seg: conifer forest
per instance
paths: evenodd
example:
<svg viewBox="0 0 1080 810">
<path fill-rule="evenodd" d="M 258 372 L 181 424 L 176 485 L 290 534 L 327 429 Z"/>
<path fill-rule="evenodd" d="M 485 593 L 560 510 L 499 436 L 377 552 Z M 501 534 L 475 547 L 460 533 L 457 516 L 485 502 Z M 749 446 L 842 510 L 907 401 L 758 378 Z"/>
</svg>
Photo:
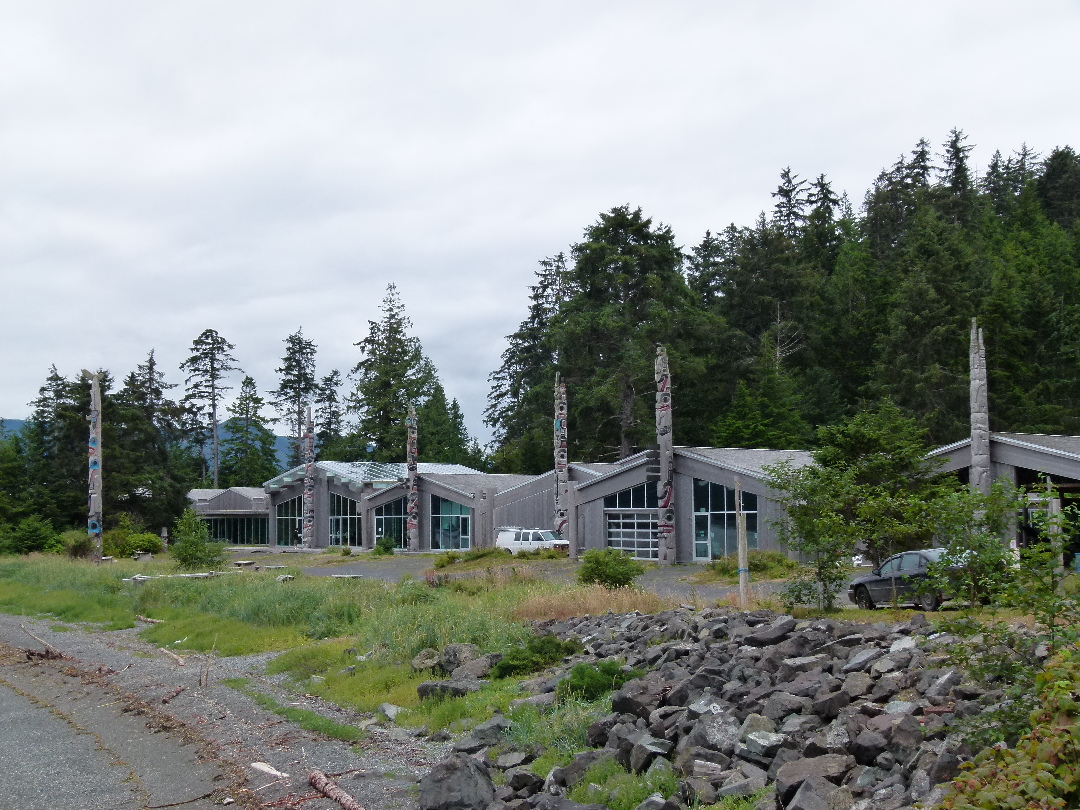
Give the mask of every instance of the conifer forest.
<svg viewBox="0 0 1080 810">
<path fill-rule="evenodd" d="M 1004 147 L 976 172 L 967 135 L 954 129 L 940 145 L 923 139 L 884 168 L 861 199 L 852 200 L 813 167 L 782 167 L 771 207 L 751 223 L 721 224 L 702 235 L 677 235 L 661 221 L 664 213 L 621 204 L 584 223 L 580 240 L 539 259 L 533 284 L 506 302 L 523 315 L 490 379 L 485 419 L 493 438 L 485 449 L 468 433 L 459 401 L 447 395 L 410 322 L 393 283 L 357 347 L 353 369 L 316 369 L 317 346 L 299 330 L 283 339 L 277 379 L 256 381 L 242 371 L 243 352 L 212 328 L 193 338 L 189 358 L 177 369 L 159 367 L 152 349 L 133 371 L 102 370 L 106 526 L 121 517 L 155 531 L 174 523 L 192 487 L 259 486 L 280 471 L 272 426 L 291 439 L 290 463 L 295 463 L 307 408 L 313 410 L 320 459 L 403 461 L 404 416 L 411 402 L 419 409 L 421 460 L 455 462 L 499 472 L 539 473 L 552 469 L 552 393 L 556 373 L 568 386 L 571 460 L 613 461 L 655 443 L 653 362 L 657 343 L 667 347 L 672 370 L 675 444 L 813 449 L 817 431 L 888 399 L 923 428 L 928 448 L 968 435 L 968 334 L 974 316 L 986 333 L 992 431 L 1080 434 L 1080 155 L 1067 145 L 1039 155 L 1024 145 Z M 48 368 L 28 420 L 19 430 L 0 434 L 0 538 L 13 550 L 29 550 L 42 534 L 85 525 L 88 382 L 61 374 Z"/>
</svg>

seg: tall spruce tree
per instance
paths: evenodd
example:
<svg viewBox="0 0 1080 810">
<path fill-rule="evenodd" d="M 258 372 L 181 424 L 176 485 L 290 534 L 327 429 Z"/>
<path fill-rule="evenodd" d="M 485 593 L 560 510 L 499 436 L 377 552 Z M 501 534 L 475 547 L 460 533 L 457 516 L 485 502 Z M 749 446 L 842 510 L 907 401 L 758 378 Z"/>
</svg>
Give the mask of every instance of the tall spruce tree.
<svg viewBox="0 0 1080 810">
<path fill-rule="evenodd" d="M 184 402 L 196 406 L 188 411 L 191 419 L 197 423 L 199 433 L 208 435 L 211 446 L 212 460 L 213 488 L 219 488 L 220 457 L 218 417 L 223 395 L 233 387 L 227 384 L 228 373 L 240 370 L 231 352 L 236 347 L 212 329 L 206 329 L 194 340 L 190 349 L 192 355 L 180 365 L 181 370 L 188 372 Z"/>
<path fill-rule="evenodd" d="M 424 355 L 419 339 L 410 334 L 412 323 L 407 317 L 395 284 L 389 284 L 380 308 L 383 317 L 377 321 L 369 321 L 367 337 L 357 343 L 362 356 L 350 373 L 356 384 L 347 405 L 357 418 L 356 428 L 343 438 L 338 452 L 353 459 L 367 457 L 366 447 L 368 443 L 374 443 L 373 461 L 403 461 L 405 456 L 406 434 L 405 418 L 410 404 L 422 402 L 429 395 L 436 378 L 433 366 Z"/>
<path fill-rule="evenodd" d="M 230 416 L 223 424 L 228 435 L 222 441 L 221 471 L 223 482 L 226 486 L 259 486 L 279 473 L 274 434 L 269 428 L 269 421 L 261 414 L 266 401 L 258 394 L 255 382 L 251 376 L 244 376 L 236 400 L 226 409 Z"/>
<path fill-rule="evenodd" d="M 276 369 L 279 379 L 278 386 L 272 393 L 272 403 L 290 432 L 290 466 L 301 465 L 301 444 L 305 426 L 306 410 L 313 402 L 318 391 L 318 383 L 315 372 L 316 344 L 302 336 L 302 327 L 284 339 L 286 349 L 281 366 Z"/>
<path fill-rule="evenodd" d="M 342 438 L 344 427 L 344 406 L 339 395 L 342 384 L 342 374 L 335 369 L 321 379 L 315 393 L 315 412 L 314 417 L 317 428 L 316 437 L 320 458 L 328 458 L 325 453 L 333 453 L 333 449 Z"/>
</svg>

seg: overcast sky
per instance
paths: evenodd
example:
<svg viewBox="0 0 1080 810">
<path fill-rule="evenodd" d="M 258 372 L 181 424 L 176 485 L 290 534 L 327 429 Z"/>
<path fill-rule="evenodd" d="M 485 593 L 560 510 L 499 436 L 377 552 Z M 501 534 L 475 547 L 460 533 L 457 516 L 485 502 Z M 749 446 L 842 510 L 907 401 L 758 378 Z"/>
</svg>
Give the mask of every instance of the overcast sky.
<svg viewBox="0 0 1080 810">
<path fill-rule="evenodd" d="M 240 2 L 0 1 L 0 417 L 25 418 L 51 363 L 67 376 L 102 366 L 120 380 L 152 349 L 175 383 L 193 337 L 212 327 L 236 345 L 235 356 L 263 391 L 273 387 L 285 337 L 299 327 L 318 344 L 318 373 L 350 369 L 388 283 L 393 282 L 450 396 L 459 398 L 471 430 L 483 440 L 487 377 L 524 314 L 537 260 L 567 248 L 602 211 L 627 202 L 671 227 L 685 247 L 732 222 L 745 226 L 770 205 L 783 166 L 807 178 L 823 172 L 858 205 L 877 172 L 925 136 L 938 147 L 954 125 L 968 132 L 980 169 L 995 149 L 1080 147 L 1080 4 L 1073 0 L 1013 2 L 628 2 Z"/>
</svg>

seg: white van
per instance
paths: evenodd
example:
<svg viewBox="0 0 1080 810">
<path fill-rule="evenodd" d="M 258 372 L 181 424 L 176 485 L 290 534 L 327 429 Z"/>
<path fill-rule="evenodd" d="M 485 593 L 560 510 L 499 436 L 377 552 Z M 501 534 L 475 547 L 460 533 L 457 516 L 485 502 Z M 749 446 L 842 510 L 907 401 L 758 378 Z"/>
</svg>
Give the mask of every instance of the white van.
<svg viewBox="0 0 1080 810">
<path fill-rule="evenodd" d="M 516 555 L 519 551 L 530 551 L 544 549 L 553 549 L 569 552 L 569 542 L 552 531 L 537 528 L 529 529 L 518 527 L 501 527 L 496 530 L 496 547 L 505 549 Z"/>
</svg>

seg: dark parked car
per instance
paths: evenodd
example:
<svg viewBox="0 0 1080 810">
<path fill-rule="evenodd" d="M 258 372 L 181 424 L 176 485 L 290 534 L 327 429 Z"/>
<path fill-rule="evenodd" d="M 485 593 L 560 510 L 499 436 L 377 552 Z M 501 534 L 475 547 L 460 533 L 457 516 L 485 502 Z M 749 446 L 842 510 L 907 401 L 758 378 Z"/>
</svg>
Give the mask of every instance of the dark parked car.
<svg viewBox="0 0 1080 810">
<path fill-rule="evenodd" d="M 886 559 L 881 565 L 870 573 L 853 579 L 848 588 L 848 598 L 862 609 L 872 609 L 879 605 L 892 604 L 914 604 L 928 611 L 936 611 L 945 597 L 939 592 L 920 593 L 920 585 L 927 581 L 929 565 L 938 561 L 945 552 L 945 548 L 935 548 L 898 553 Z"/>
</svg>

